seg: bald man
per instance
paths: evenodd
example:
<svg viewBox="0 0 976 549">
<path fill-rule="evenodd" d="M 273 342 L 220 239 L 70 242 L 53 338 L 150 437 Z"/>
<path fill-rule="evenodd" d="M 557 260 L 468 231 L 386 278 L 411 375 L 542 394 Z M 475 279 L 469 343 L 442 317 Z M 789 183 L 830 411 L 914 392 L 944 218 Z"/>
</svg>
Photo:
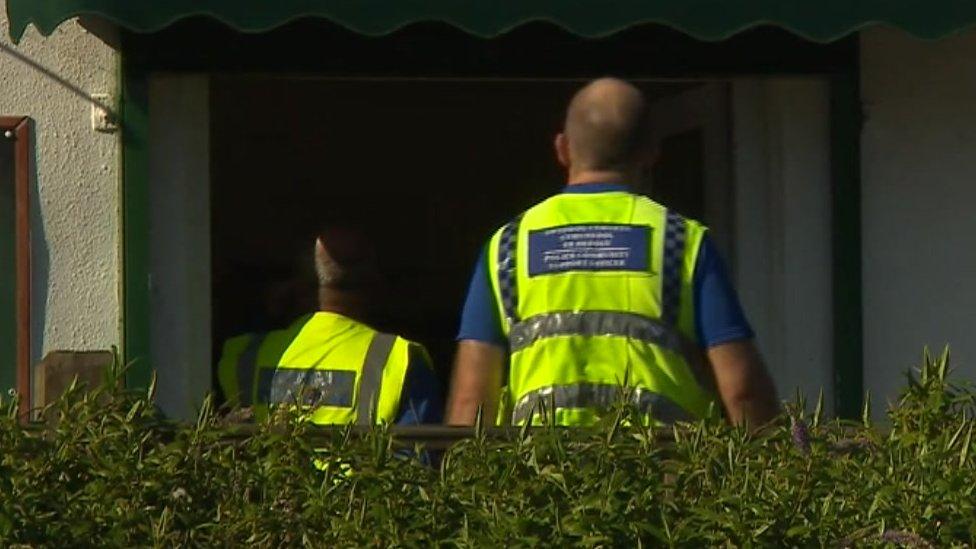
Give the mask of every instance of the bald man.
<svg viewBox="0 0 976 549">
<path fill-rule="evenodd" d="M 661 423 L 695 419 L 723 411 L 732 423 L 764 424 L 779 412 L 775 389 L 752 341 L 753 335 L 705 226 L 630 190 L 654 160 L 645 101 L 640 91 L 624 81 L 607 78 L 592 82 L 576 93 L 567 110 L 564 130 L 555 137 L 555 156 L 567 173 L 567 185 L 560 193 L 524 211 L 494 233 L 477 264 L 463 312 L 457 355 L 446 411 L 447 424 L 471 425 L 479 412 L 502 423 L 539 422 L 544 416 L 560 425 L 590 425 L 622 398 L 627 400 L 650 420 Z"/>
<path fill-rule="evenodd" d="M 270 406 L 300 404 L 308 407 L 312 421 L 319 424 L 348 424 L 393 423 L 408 425 L 442 422 L 443 398 L 427 352 L 421 345 L 391 334 L 380 333 L 367 324 L 375 306 L 379 283 L 375 255 L 370 245 L 361 234 L 347 229 L 332 228 L 322 232 L 315 242 L 314 261 L 318 284 L 318 311 L 300 317 L 285 328 L 261 334 L 246 334 L 229 339 L 225 344 L 218 367 L 219 382 L 229 404 L 236 407 L 253 408 L 259 417 L 266 415 Z"/>
</svg>

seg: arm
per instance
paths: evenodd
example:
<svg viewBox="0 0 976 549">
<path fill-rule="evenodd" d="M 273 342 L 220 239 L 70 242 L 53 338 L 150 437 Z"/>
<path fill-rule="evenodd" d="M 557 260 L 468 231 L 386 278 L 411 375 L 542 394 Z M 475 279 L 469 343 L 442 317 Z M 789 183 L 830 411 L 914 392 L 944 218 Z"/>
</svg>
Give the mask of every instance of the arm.
<svg viewBox="0 0 976 549">
<path fill-rule="evenodd" d="M 463 310 L 457 339 L 459 343 L 449 393 L 445 420 L 448 425 L 474 425 L 480 406 L 483 415 L 492 425 L 495 421 L 497 405 L 504 371 L 507 366 L 505 350 L 508 341 L 502 332 L 497 303 L 492 292 L 486 259 L 487 249 L 483 249 L 476 264 Z"/>
<path fill-rule="evenodd" d="M 747 423 L 754 426 L 764 424 L 778 414 L 779 406 L 774 384 L 753 342 L 754 334 L 745 316 L 717 249 L 706 234 L 700 249 L 695 271 L 694 293 L 697 340 L 703 349 L 706 360 L 705 368 L 709 374 L 722 401 L 729 421 L 735 424 Z"/>
<path fill-rule="evenodd" d="M 763 425 L 779 414 L 780 410 L 774 384 L 765 367 L 752 340 L 740 340 L 720 344 L 709 348 L 707 352 L 708 364 L 729 421 L 737 425 L 745 424 L 756 427 Z"/>
<path fill-rule="evenodd" d="M 445 422 L 449 425 L 474 425 L 480 407 L 483 417 L 493 424 L 497 411 L 505 355 L 501 348 L 493 344 L 475 340 L 461 340 L 459 344 L 448 399 Z"/>
</svg>

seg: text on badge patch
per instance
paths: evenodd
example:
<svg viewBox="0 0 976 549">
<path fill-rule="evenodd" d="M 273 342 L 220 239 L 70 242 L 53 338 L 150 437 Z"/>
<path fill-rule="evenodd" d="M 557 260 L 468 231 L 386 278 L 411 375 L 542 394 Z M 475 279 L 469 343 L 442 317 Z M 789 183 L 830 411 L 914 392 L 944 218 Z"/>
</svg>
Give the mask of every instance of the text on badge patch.
<svg viewBox="0 0 976 549">
<path fill-rule="evenodd" d="M 651 227 L 638 225 L 604 224 L 600 225 L 568 225 L 539 230 L 530 231 L 528 237 L 529 275 L 533 276 L 571 271 L 649 271 L 648 257 Z"/>
</svg>

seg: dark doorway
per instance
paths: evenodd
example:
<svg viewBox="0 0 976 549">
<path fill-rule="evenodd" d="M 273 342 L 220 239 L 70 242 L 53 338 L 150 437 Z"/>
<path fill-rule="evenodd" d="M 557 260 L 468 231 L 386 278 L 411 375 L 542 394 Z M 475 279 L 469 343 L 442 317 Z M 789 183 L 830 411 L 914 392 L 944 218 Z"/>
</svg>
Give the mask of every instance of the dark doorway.
<svg viewBox="0 0 976 549">
<path fill-rule="evenodd" d="M 274 329 L 301 312 L 271 305 L 283 281 L 307 267 L 310 276 L 312 239 L 316 229 L 327 224 L 351 224 L 365 230 L 377 244 L 391 293 L 379 326 L 426 344 L 443 374 L 449 369 L 460 311 L 476 257 L 492 231 L 520 211 L 560 189 L 565 178 L 552 153 L 552 138 L 560 127 L 566 102 L 582 82 L 573 80 L 417 79 L 342 79 L 238 76 L 213 78 L 211 85 L 213 331 L 216 353 L 224 339 L 236 333 Z M 689 82 L 647 82 L 642 84 L 651 100 L 688 90 Z M 677 172 L 674 177 L 685 181 L 691 175 Z M 687 170 L 680 162 L 667 169 Z"/>
</svg>

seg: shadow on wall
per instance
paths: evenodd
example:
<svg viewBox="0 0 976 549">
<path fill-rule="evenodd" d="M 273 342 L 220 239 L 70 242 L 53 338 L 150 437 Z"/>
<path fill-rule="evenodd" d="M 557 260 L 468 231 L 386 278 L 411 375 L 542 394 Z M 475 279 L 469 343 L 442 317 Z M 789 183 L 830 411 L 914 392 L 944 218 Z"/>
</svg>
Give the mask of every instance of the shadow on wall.
<svg viewBox="0 0 976 549">
<path fill-rule="evenodd" d="M 50 252 L 44 226 L 40 197 L 37 152 L 37 139 L 38 133 L 45 130 L 35 119 L 35 127 L 31 134 L 31 144 L 29 196 L 30 205 L 29 218 L 30 227 L 31 281 L 31 364 L 36 364 L 41 360 L 44 343 L 50 274 Z M 89 93 L 63 78 L 55 72 L 6 44 L 0 43 L 0 54 L 22 64 L 39 73 L 74 95 L 108 113 L 110 117 L 115 118 L 116 114 L 114 109 L 92 97 Z M 3 114 L 30 115 L 34 113 L 5 113 Z"/>
<path fill-rule="evenodd" d="M 118 120 L 118 115 L 115 109 L 104 102 L 100 101 L 84 90 L 59 75 L 55 72 L 6 44 L 0 43 L 0 51 L 38 72 L 80 98 L 97 107 L 108 114 L 111 119 Z"/>
</svg>

